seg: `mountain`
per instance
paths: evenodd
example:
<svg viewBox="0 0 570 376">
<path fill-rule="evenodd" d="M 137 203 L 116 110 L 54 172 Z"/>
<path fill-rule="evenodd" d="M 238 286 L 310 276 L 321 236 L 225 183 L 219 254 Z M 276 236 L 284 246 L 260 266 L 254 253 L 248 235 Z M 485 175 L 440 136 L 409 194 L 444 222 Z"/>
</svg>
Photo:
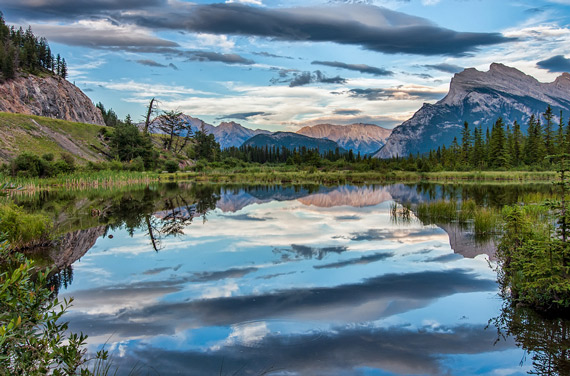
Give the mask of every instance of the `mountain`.
<svg viewBox="0 0 570 376">
<path fill-rule="evenodd" d="M 239 147 L 248 139 L 258 134 L 269 134 L 269 131 L 258 129 L 254 130 L 246 128 L 235 122 L 222 122 L 217 127 L 204 122 L 200 119 L 185 114 L 181 114 L 180 119 L 184 124 L 188 124 L 191 126 L 192 132 L 203 131 L 208 134 L 213 134 L 216 140 L 220 145 L 222 149 L 232 147 Z M 151 127 L 156 125 L 161 121 L 161 117 L 156 117 L 151 123 Z M 142 123 L 138 125 L 142 128 Z"/>
<path fill-rule="evenodd" d="M 218 143 L 220 143 L 221 148 L 235 147 L 239 147 L 246 141 L 252 137 L 259 134 L 271 134 L 271 132 L 269 131 L 257 129 L 258 130 L 253 130 L 246 128 L 235 122 L 222 122 L 217 127 L 213 127 L 212 133 L 213 133 Z"/>
<path fill-rule="evenodd" d="M 21 76 L 6 81 L 0 84 L 0 111 L 6 112 L 40 116 L 76 122 L 100 125 L 104 125 L 104 121 L 100 111 L 80 89 L 63 78 L 55 76 L 48 76 L 42 77 L 31 75 Z"/>
<path fill-rule="evenodd" d="M 386 129 L 376 125 L 357 123 L 358 124 L 344 125 L 322 124 L 300 128 L 296 133 L 315 138 L 325 138 L 336 142 L 341 147 L 347 150 L 353 149 L 354 153 L 360 152 L 362 155 L 375 152 L 383 146 L 393 130 Z"/>
<path fill-rule="evenodd" d="M 570 108 L 570 74 L 564 73 L 551 83 L 542 83 L 518 70 L 501 64 L 492 63 L 488 72 L 482 72 L 472 68 L 467 69 L 452 78 L 447 96 L 435 104 L 425 104 L 408 120 L 395 128 L 385 144 L 374 156 L 380 158 L 409 155 L 411 153 L 424 153 L 443 145 L 450 145 L 455 137 L 461 142 L 461 131 L 464 121 L 469 122 L 471 130 L 480 124 L 485 132 L 500 116 L 508 125 L 517 120 L 521 125 L 521 129 L 526 132 L 529 116 L 542 114 L 549 104 L 552 108 L 554 114 L 559 114 L 562 109 L 567 115 Z"/>
<path fill-rule="evenodd" d="M 346 152 L 344 149 L 340 148 L 336 142 L 326 139 L 314 138 L 291 132 L 277 132 L 270 134 L 259 134 L 246 141 L 243 145 L 246 146 L 265 147 L 266 146 L 271 147 L 275 146 L 278 148 L 285 147 L 291 150 L 295 148 L 299 149 L 304 146 L 308 149 L 314 149 L 318 148 L 321 153 L 325 153 L 329 151 L 335 151 L 338 147 L 341 153 Z"/>
</svg>

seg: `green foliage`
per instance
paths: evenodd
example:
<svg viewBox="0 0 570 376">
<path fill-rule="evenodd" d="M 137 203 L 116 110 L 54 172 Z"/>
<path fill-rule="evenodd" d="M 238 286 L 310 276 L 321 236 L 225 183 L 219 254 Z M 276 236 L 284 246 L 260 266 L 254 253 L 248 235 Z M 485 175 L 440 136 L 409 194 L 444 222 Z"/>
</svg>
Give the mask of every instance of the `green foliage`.
<svg viewBox="0 0 570 376">
<path fill-rule="evenodd" d="M 15 247 L 19 247 L 24 246 L 34 241 L 38 241 L 45 240 L 48 236 L 50 228 L 50 222 L 48 218 L 40 214 L 27 214 L 22 208 L 12 204 L 0 204 L 0 234 L 4 234 L 7 240 Z"/>
<path fill-rule="evenodd" d="M 47 286 L 49 271 L 39 270 L 33 261 L 26 259 L 22 254 L 9 254 L 7 242 L 1 242 L 0 247 L 0 360 L 2 364 L 0 375 L 43 375 L 47 374 L 60 375 L 93 375 L 85 365 L 88 360 L 85 355 L 86 336 L 82 334 L 68 333 L 68 324 L 60 320 L 71 304 L 72 299 L 65 299 L 61 301 L 53 296 L 52 292 Z M 99 359 L 106 359 L 107 354 L 104 350 L 96 354 Z"/>
<path fill-rule="evenodd" d="M 172 160 L 169 160 L 165 162 L 164 166 L 166 171 L 170 173 L 178 172 L 179 166 L 177 162 Z"/>
<path fill-rule="evenodd" d="M 0 82 L 5 80 L 14 78 L 18 70 L 21 69 L 33 74 L 38 74 L 42 72 L 48 72 L 55 73 L 65 79 L 68 71 L 66 61 L 58 55 L 57 61 L 54 57 L 46 39 L 37 37 L 33 33 L 30 26 L 24 31 L 21 27 L 18 29 L 6 25 L 1 11 L 0 13 Z"/>
<path fill-rule="evenodd" d="M 561 199 L 546 201 L 537 211 L 537 205 L 515 206 L 508 206 L 503 209 L 504 226 L 502 239 L 498 247 L 497 255 L 499 262 L 499 281 L 504 293 L 515 303 L 521 303 L 536 309 L 547 311 L 570 308 L 570 226 L 565 175 L 569 168 L 565 166 L 565 155 L 561 155 L 560 171 L 561 177 Z"/>
<path fill-rule="evenodd" d="M 149 136 L 141 134 L 138 128 L 130 122 L 119 124 L 117 124 L 113 133 L 110 138 L 111 153 L 121 161 L 130 161 L 140 157 L 143 161 L 146 168 L 151 168 L 155 163 L 155 154 L 154 154 L 151 140 Z"/>
</svg>

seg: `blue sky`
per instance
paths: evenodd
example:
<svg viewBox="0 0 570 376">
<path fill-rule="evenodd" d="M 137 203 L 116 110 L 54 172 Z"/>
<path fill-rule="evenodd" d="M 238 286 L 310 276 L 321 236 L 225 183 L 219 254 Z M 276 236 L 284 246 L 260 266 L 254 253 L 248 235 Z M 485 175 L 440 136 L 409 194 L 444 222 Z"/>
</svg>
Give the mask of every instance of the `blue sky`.
<svg viewBox="0 0 570 376">
<path fill-rule="evenodd" d="M 4 0 L 0 6 L 8 24 L 31 26 L 36 34 L 46 36 L 53 50 L 66 58 L 70 71 L 69 80 L 82 89 L 95 103 L 100 101 L 123 117 L 128 114 L 140 121 L 150 98 L 157 97 L 161 110 L 178 110 L 216 125 L 220 122 L 233 120 L 251 128 L 294 131 L 305 125 L 321 123 L 349 124 L 355 122 L 371 123 L 390 128 L 406 120 L 424 103 L 433 103 L 444 96 L 454 73 L 468 67 L 486 70 L 493 61 L 513 66 L 545 82 L 553 81 L 560 72 L 570 70 L 570 0 L 370 0 L 364 1 L 304 0 L 229 0 L 225 2 L 166 0 L 54 0 Z"/>
</svg>

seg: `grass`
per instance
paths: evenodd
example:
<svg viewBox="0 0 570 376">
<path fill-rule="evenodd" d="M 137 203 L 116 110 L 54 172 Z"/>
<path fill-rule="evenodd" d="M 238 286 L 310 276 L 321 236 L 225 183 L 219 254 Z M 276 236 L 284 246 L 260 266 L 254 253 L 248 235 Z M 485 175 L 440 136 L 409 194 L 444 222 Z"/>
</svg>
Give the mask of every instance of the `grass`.
<svg viewBox="0 0 570 376">
<path fill-rule="evenodd" d="M 0 112 L 0 160 L 5 162 L 24 152 L 30 152 L 37 155 L 49 153 L 57 154 L 70 151 L 80 162 L 89 160 L 94 161 L 100 161 L 104 159 L 91 145 L 101 148 L 105 148 L 98 137 L 102 126 L 54 119 L 31 115 L 15 114 Z"/>
</svg>

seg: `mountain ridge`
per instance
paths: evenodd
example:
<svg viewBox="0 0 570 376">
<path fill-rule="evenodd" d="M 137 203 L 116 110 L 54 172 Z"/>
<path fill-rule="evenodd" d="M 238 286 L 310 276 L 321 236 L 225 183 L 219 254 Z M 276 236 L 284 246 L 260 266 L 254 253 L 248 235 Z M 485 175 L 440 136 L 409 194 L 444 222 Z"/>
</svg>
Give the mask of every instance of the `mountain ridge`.
<svg viewBox="0 0 570 376">
<path fill-rule="evenodd" d="M 481 72 L 471 67 L 454 75 L 450 83 L 450 90 L 443 99 L 434 104 L 424 104 L 411 118 L 394 128 L 385 145 L 372 156 L 379 158 L 388 158 L 398 156 L 405 156 L 411 153 L 425 153 L 444 145 L 450 145 L 455 136 L 459 140 L 464 121 L 468 122 L 471 128 L 481 125 L 483 129 L 490 128 L 497 118 L 501 117 L 509 125 L 515 120 L 521 124 L 521 128 L 525 133 L 529 116 L 543 113 L 548 105 L 552 106 L 553 114 L 570 111 L 570 74 L 564 73 L 549 83 L 543 83 L 517 69 L 498 63 L 492 63 L 488 72 Z"/>
<path fill-rule="evenodd" d="M 348 125 L 320 124 L 312 126 L 306 126 L 298 130 L 296 133 L 316 138 L 325 138 L 335 142 L 341 147 L 346 150 L 352 149 L 355 153 L 367 154 L 375 152 L 384 145 L 387 138 L 391 134 L 392 130 L 388 129 L 372 124 L 358 123 Z"/>
</svg>

